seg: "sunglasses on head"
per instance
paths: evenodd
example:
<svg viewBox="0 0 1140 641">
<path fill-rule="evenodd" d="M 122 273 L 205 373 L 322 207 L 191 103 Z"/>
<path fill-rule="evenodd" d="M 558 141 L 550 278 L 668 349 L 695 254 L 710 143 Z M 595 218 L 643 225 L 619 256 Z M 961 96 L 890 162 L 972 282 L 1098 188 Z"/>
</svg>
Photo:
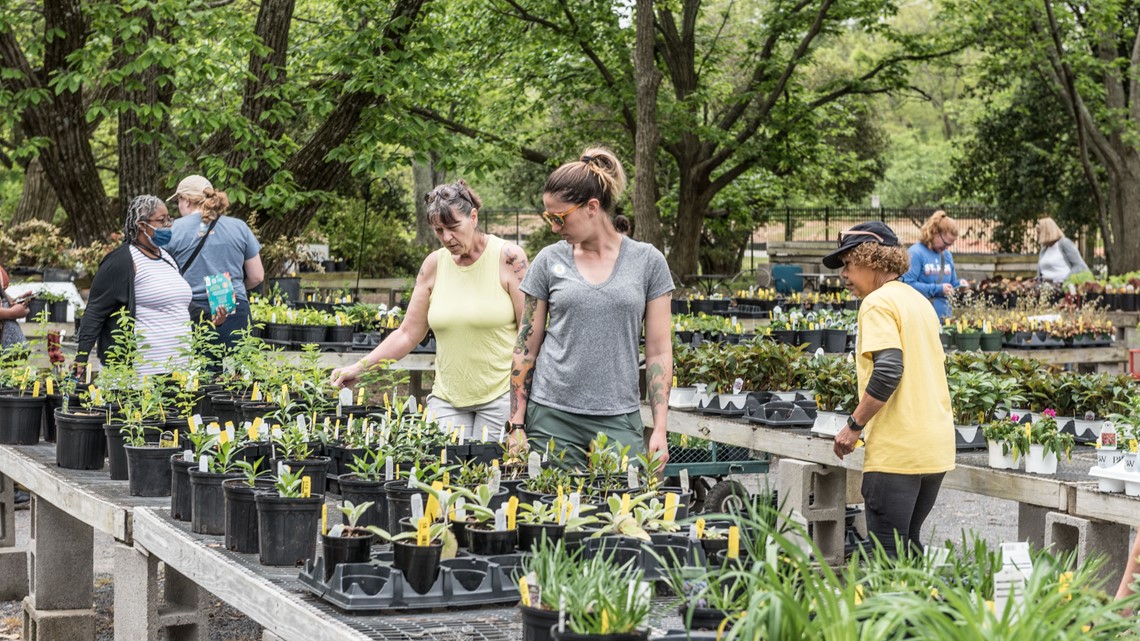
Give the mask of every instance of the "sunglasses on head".
<svg viewBox="0 0 1140 641">
<path fill-rule="evenodd" d="M 871 236 L 881 244 L 885 243 L 884 239 L 879 235 L 873 232 L 860 230 L 850 230 L 848 231 L 840 231 L 838 235 L 837 246 L 842 247 L 843 242 L 846 237 L 855 236 Z"/>
</svg>

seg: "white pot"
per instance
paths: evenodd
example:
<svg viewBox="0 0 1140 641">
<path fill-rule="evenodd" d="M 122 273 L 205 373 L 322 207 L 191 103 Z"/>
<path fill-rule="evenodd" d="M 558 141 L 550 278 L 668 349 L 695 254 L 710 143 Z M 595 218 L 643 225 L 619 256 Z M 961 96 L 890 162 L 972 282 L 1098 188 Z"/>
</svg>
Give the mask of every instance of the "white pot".
<svg viewBox="0 0 1140 641">
<path fill-rule="evenodd" d="M 1136 481 L 1124 481 L 1124 491 L 1127 496 L 1135 497 L 1140 496 L 1140 478 Z"/>
<path fill-rule="evenodd" d="M 1124 454 L 1125 468 L 1125 472 L 1135 472 L 1136 468 L 1136 456 L 1137 456 L 1135 452 L 1127 452 Z"/>
<path fill-rule="evenodd" d="M 1017 469 L 1018 465 L 1011 448 L 1009 454 L 1003 454 L 1003 447 L 1001 441 L 987 440 L 989 461 L 990 468 L 999 469 Z"/>
<path fill-rule="evenodd" d="M 1090 420 L 1080 419 L 1074 419 L 1074 430 L 1077 437 L 1096 439 L 1100 436 L 1101 429 L 1104 423 L 1103 419 Z"/>
<path fill-rule="evenodd" d="M 956 423 L 955 428 L 961 441 L 966 444 L 974 444 L 979 435 L 980 430 L 980 426 L 975 424 L 971 425 L 957 425 Z"/>
<path fill-rule="evenodd" d="M 812 428 L 812 433 L 822 436 L 833 437 L 837 435 L 846 422 L 847 415 L 834 412 L 818 411 L 815 422 Z"/>
<path fill-rule="evenodd" d="M 697 407 L 697 389 L 694 387 L 671 388 L 668 403 L 669 408 L 682 409 L 691 409 Z"/>
<path fill-rule="evenodd" d="M 1099 491 L 1109 493 L 1118 493 L 1124 491 L 1126 486 L 1125 481 L 1115 479 L 1099 478 Z"/>
<path fill-rule="evenodd" d="M 1057 469 L 1058 461 L 1058 457 L 1056 453 L 1044 454 L 1044 445 L 1036 444 L 1031 444 L 1029 452 L 1025 458 L 1025 471 L 1029 473 L 1042 474 L 1055 474 Z"/>
<path fill-rule="evenodd" d="M 1120 462 L 1124 457 L 1124 452 L 1117 449 L 1097 449 L 1097 466 L 1100 468 L 1109 468 Z"/>
</svg>

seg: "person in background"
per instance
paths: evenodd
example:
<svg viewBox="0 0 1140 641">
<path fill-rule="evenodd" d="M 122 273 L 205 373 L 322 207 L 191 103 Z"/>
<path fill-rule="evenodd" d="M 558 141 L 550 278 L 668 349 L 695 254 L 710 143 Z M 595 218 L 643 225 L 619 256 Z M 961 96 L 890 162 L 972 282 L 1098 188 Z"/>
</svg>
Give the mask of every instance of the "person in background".
<svg viewBox="0 0 1140 641">
<path fill-rule="evenodd" d="M 91 349 L 98 341 L 98 356 L 102 362 L 115 341 L 114 332 L 118 327 L 114 314 L 125 308 L 135 323 L 135 330 L 142 348 L 140 362 L 134 364 L 139 375 L 168 372 L 187 365 L 183 349 L 191 331 L 190 305 L 191 293 L 189 285 L 182 279 L 174 259 L 164 248 L 170 242 L 172 221 L 164 202 L 156 196 L 145 195 L 134 198 L 129 205 L 124 222 L 124 243 L 103 258 L 93 280 L 87 306 L 77 337 L 76 372 L 81 373 L 86 368 Z M 216 324 L 223 318 L 214 318 Z"/>
<path fill-rule="evenodd" d="M 236 341 L 235 332 L 247 328 L 250 321 L 248 291 L 258 286 L 264 279 L 264 270 L 260 255 L 260 244 L 244 221 L 224 215 L 230 204 L 225 192 L 216 190 L 204 176 L 190 175 L 182 180 L 168 202 L 176 199 L 181 218 L 174 222 L 172 239 L 168 247 L 193 293 L 192 314 L 195 319 L 211 319 L 216 315 L 209 306 L 205 277 L 219 274 L 230 274 L 233 288 L 235 305 L 218 328 L 218 342 L 228 348 Z"/>
<path fill-rule="evenodd" d="M 959 281 L 950 248 L 958 239 L 958 227 L 956 221 L 941 210 L 937 210 L 927 219 L 920 229 L 920 240 L 909 248 L 910 269 L 902 276 L 902 281 L 911 286 L 931 301 L 940 320 L 948 318 L 951 314 L 950 296 L 958 285 L 963 283 Z"/>
<path fill-rule="evenodd" d="M 633 236 L 633 224 L 632 220 L 623 215 L 619 214 L 613 217 L 614 228 L 622 235 L 632 238 Z"/>
<path fill-rule="evenodd" d="M 615 207 L 627 183 L 621 162 L 606 148 L 587 149 L 578 160 L 562 165 L 549 176 L 544 187 L 545 220 L 562 240 L 541 250 L 521 286 L 526 298 L 511 374 L 511 419 L 512 447 L 519 448 L 531 438 L 534 449 L 545 449 L 551 441 L 565 453 L 566 464 L 582 466 L 590 443 L 601 431 L 620 446 L 630 446 L 632 456 L 645 451 L 645 426 L 640 414 L 639 341 L 644 327 L 646 380 L 654 424 L 647 448 L 667 460 L 667 402 L 672 373 L 671 296 L 674 286 L 666 260 L 657 248 L 622 235 L 614 226 Z"/>
<path fill-rule="evenodd" d="M 16 320 L 27 317 L 29 311 L 26 302 L 19 302 L 7 294 L 6 290 L 10 283 L 9 274 L 0 265 L 0 349 L 5 349 L 26 342 L 22 331 Z"/>
<path fill-rule="evenodd" d="M 1037 277 L 1042 280 L 1058 283 L 1062 283 L 1072 274 L 1090 271 L 1074 243 L 1066 237 L 1055 221 L 1050 217 L 1045 217 L 1038 221 L 1036 228 L 1040 250 Z"/>
<path fill-rule="evenodd" d="M 426 196 L 428 222 L 443 247 L 428 256 L 420 269 L 402 325 L 356 364 L 332 371 L 331 382 L 342 387 L 355 384 L 364 372 L 382 360 L 403 359 L 432 329 L 437 340 L 436 376 L 426 409 L 441 424 L 464 430 L 466 440 L 480 440 L 485 427 L 488 440 L 499 440 L 508 416 L 511 354 L 523 311 L 523 295 L 519 288 L 528 267 L 526 254 L 519 246 L 478 229 L 478 215 L 483 201 L 462 179 L 456 183 L 438 186 Z"/>
<path fill-rule="evenodd" d="M 839 269 L 849 289 L 863 300 L 858 313 L 856 356 L 859 404 L 834 439 L 833 451 L 840 459 L 853 452 L 859 439 L 866 441 L 862 492 L 865 503 L 868 532 L 893 557 L 907 552 L 897 548 L 896 535 L 903 546 L 921 554 L 920 529 L 935 504 L 944 475 L 955 467 L 955 444 L 950 397 L 944 367 L 945 356 L 939 337 L 939 323 L 932 307 L 915 289 L 900 282 L 900 276 L 907 272 L 909 258 L 888 226 L 879 222 L 868 222 L 840 233 L 838 249 L 823 259 L 825 267 Z"/>
</svg>

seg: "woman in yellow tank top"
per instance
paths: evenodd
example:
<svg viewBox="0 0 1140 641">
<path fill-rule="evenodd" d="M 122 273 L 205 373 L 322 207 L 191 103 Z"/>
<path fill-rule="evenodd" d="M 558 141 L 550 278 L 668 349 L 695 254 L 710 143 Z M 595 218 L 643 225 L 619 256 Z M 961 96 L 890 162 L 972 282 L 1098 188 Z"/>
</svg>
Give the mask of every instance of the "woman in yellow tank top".
<svg viewBox="0 0 1140 641">
<path fill-rule="evenodd" d="M 429 328 L 434 331 L 437 343 L 436 378 L 426 409 L 442 424 L 464 429 L 468 438 L 481 438 L 485 426 L 489 439 L 498 440 L 509 414 L 509 381 L 512 356 L 524 299 L 519 287 L 529 263 L 521 247 L 478 229 L 478 212 L 483 202 L 463 180 L 437 187 L 426 196 L 428 222 L 443 247 L 429 255 L 422 264 L 402 325 L 358 363 L 332 371 L 332 383 L 343 387 L 355 384 L 362 372 L 384 359 L 398 360 L 408 354 L 426 335 Z"/>
</svg>

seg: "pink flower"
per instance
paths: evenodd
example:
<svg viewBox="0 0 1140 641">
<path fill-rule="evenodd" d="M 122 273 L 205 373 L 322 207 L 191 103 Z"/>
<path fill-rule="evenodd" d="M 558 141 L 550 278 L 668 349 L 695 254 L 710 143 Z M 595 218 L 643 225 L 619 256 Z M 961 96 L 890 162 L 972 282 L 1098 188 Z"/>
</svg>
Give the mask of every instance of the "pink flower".
<svg viewBox="0 0 1140 641">
<path fill-rule="evenodd" d="M 1013 414 L 1010 418 L 1011 421 L 1015 423 L 1019 423 L 1020 419 L 1019 415 Z"/>
<path fill-rule="evenodd" d="M 1055 418 L 1056 414 L 1055 410 L 1051 409 L 1052 408 L 1048 408 L 1042 411 L 1043 415 L 1050 418 Z"/>
</svg>

